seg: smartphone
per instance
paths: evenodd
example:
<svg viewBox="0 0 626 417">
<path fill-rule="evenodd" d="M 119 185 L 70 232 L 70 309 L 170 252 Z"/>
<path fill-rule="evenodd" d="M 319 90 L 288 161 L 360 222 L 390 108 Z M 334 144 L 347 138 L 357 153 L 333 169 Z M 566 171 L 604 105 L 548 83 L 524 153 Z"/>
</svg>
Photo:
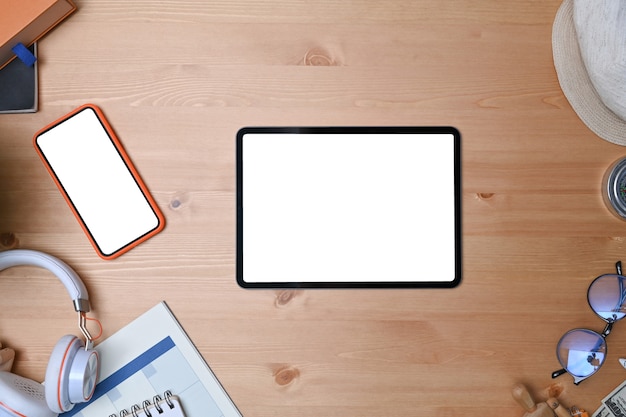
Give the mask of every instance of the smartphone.
<svg viewBox="0 0 626 417">
<path fill-rule="evenodd" d="M 163 230 L 165 223 L 164 217 L 101 110 L 93 104 L 87 104 L 78 108 L 36 133 L 33 140 L 35 149 L 100 257 L 104 259 L 113 259 L 124 253 Z"/>
</svg>

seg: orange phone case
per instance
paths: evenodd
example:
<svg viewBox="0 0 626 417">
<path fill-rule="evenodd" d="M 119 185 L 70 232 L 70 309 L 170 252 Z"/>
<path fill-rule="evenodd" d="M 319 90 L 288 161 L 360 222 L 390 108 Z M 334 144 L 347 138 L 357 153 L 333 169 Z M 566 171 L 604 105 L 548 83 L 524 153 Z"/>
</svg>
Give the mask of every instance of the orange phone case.
<svg viewBox="0 0 626 417">
<path fill-rule="evenodd" d="M 46 126 L 35 134 L 33 138 L 33 144 L 38 154 L 62 195 L 87 236 L 91 244 L 102 259 L 108 260 L 113 259 L 127 252 L 139 244 L 145 241 L 163 230 L 165 226 L 165 219 L 163 215 L 139 174 L 100 108 L 92 104 L 84 104 Z M 113 253 L 108 255 L 103 253 L 94 239 L 86 224 L 85 224 L 55 173 L 47 161 L 37 143 L 37 138 L 42 134 L 58 125 L 87 108 L 92 109 L 105 129 L 109 137 L 125 163 L 158 219 L 158 225 L 155 229 L 124 246 Z"/>
</svg>

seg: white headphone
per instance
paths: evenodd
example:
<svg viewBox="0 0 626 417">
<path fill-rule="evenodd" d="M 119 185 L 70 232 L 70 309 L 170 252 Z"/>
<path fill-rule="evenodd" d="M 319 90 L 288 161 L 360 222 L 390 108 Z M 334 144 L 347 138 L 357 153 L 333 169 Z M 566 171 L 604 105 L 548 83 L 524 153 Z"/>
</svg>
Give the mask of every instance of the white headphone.
<svg viewBox="0 0 626 417">
<path fill-rule="evenodd" d="M 62 413 L 71 410 L 75 404 L 89 401 L 93 395 L 98 374 L 99 362 L 98 354 L 93 348 L 93 341 L 86 327 L 86 318 L 85 313 L 89 311 L 90 307 L 86 288 L 76 273 L 67 264 L 52 256 L 38 251 L 18 249 L 0 252 L 0 271 L 15 266 L 37 266 L 48 270 L 61 280 L 73 301 L 75 311 L 79 313 L 79 326 L 85 338 L 86 342 L 73 335 L 63 336 L 53 349 L 47 368 L 44 385 L 24 377 L 5 371 L 0 371 L 0 416 L 11 416 L 56 417 L 58 413 Z"/>
</svg>

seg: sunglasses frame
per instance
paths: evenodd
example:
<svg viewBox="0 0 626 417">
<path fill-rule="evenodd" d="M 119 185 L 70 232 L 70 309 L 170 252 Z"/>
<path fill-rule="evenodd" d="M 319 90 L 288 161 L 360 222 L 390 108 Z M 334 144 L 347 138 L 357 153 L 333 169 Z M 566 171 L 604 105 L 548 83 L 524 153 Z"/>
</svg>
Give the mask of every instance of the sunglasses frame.
<svg viewBox="0 0 626 417">
<path fill-rule="evenodd" d="M 601 316 L 593 307 L 589 299 L 589 292 L 595 282 L 604 277 L 609 276 L 615 276 L 623 278 L 626 282 L 626 277 L 622 273 L 622 268 L 621 261 L 617 261 L 615 265 L 617 274 L 603 274 L 594 279 L 587 290 L 587 300 L 592 311 L 606 323 L 605 327 L 601 333 L 589 329 L 581 328 L 572 329 L 566 332 L 561 338 L 557 344 L 557 358 L 559 358 L 559 350 L 561 343 L 565 338 L 567 336 L 574 332 L 585 332 L 597 335 L 601 340 L 605 357 L 606 358 L 608 351 L 608 346 L 606 342 L 606 338 L 611 332 L 614 324 L 624 317 L 616 318 L 612 320 Z M 603 366 L 605 359 L 589 374 L 585 376 L 579 376 L 572 373 L 565 367 L 553 372 L 551 376 L 555 378 L 568 372 L 573 377 L 575 386 L 579 384 L 596 373 Z M 591 364 L 595 356 L 589 355 L 588 362 Z"/>
</svg>

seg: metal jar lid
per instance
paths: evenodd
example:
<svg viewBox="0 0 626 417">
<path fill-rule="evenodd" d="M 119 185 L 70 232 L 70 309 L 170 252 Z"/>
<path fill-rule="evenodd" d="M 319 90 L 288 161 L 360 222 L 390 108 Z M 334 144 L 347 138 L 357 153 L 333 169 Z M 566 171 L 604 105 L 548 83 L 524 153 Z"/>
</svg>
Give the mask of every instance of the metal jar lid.
<svg viewBox="0 0 626 417">
<path fill-rule="evenodd" d="M 622 220 L 626 220 L 626 158 L 622 158 L 611 165 L 604 175 L 602 183 L 602 189 L 603 199 L 606 205 L 612 213 Z"/>
</svg>

